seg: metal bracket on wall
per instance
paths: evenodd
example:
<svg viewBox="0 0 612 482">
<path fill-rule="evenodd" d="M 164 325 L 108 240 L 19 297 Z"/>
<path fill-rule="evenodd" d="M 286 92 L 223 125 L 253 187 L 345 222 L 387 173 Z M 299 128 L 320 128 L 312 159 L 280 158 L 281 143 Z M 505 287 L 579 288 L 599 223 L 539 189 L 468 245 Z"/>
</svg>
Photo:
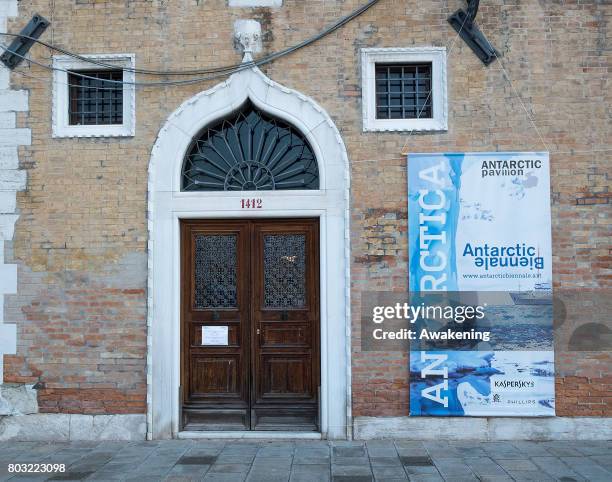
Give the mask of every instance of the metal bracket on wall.
<svg viewBox="0 0 612 482">
<path fill-rule="evenodd" d="M 480 30 L 474 23 L 475 18 L 478 11 L 479 4 L 479 0 L 468 0 L 468 5 L 466 11 L 459 9 L 448 18 L 448 21 L 459 35 L 474 52 L 485 65 L 488 65 L 496 59 L 500 54 L 489 42 Z"/>
<path fill-rule="evenodd" d="M 39 38 L 49 25 L 51 23 L 39 14 L 35 14 L 25 27 L 21 31 L 19 35 L 15 38 L 0 57 L 0 59 L 8 69 L 13 69 L 21 63 L 35 41 Z"/>
</svg>

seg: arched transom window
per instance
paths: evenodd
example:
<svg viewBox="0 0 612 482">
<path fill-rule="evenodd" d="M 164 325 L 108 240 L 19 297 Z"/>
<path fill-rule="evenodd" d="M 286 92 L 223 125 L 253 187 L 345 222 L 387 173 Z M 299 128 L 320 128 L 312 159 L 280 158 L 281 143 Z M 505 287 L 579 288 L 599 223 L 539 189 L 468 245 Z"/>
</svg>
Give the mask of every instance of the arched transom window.
<svg viewBox="0 0 612 482">
<path fill-rule="evenodd" d="M 248 102 L 236 112 L 212 125 L 205 128 L 195 139 L 184 160 L 182 176 L 182 191 L 240 191 L 273 190 L 319 189 L 319 176 L 316 158 L 307 140 L 298 130 L 286 122 L 264 113 Z"/>
</svg>

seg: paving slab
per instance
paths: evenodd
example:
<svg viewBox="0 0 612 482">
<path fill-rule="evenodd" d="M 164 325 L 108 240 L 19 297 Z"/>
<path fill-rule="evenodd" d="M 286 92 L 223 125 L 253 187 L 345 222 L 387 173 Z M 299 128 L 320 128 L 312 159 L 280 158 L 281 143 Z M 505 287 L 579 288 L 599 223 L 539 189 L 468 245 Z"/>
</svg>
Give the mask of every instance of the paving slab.
<svg viewBox="0 0 612 482">
<path fill-rule="evenodd" d="M 531 457 L 531 461 L 540 469 L 548 475 L 556 479 L 564 479 L 569 482 L 572 478 L 576 481 L 583 481 L 585 479 L 574 471 L 557 457 L 552 456 L 544 457 L 539 456 L 537 457 Z"/>
<path fill-rule="evenodd" d="M 369 460 L 367 456 L 360 457 L 332 457 L 332 466 L 370 466 Z"/>
<path fill-rule="evenodd" d="M 471 457 L 471 456 L 464 459 L 465 462 L 475 475 L 481 478 L 486 477 L 500 477 L 507 478 L 508 476 L 507 472 L 496 462 L 492 459 L 488 457 Z"/>
<path fill-rule="evenodd" d="M 290 480 L 294 482 L 301 481 L 299 482 L 327 480 L 328 482 L 331 478 L 331 472 L 329 464 L 321 464 L 319 465 L 293 465 L 291 472 L 291 476 Z"/>
<path fill-rule="evenodd" d="M 455 480 L 459 478 L 470 478 L 475 477 L 474 474 L 470 468 L 461 458 L 454 457 L 452 458 L 446 458 L 434 459 L 434 463 L 441 475 L 445 478 Z"/>
<path fill-rule="evenodd" d="M 601 480 L 607 480 L 607 482 L 612 481 L 612 472 L 601 466 L 594 461 L 586 457 L 561 457 L 562 462 L 576 472 L 590 481 Z"/>
<path fill-rule="evenodd" d="M 251 468 L 251 464 L 215 464 L 209 469 L 210 473 L 238 473 L 247 474 Z"/>
<path fill-rule="evenodd" d="M 395 466 L 402 467 L 402 462 L 398 456 L 393 457 L 387 456 L 370 456 L 370 463 L 373 467 L 378 466 Z"/>
<path fill-rule="evenodd" d="M 512 471 L 508 473 L 514 480 L 518 482 L 525 481 L 530 481 L 543 482 L 554 481 L 555 479 L 545 474 L 540 471 Z"/>
<path fill-rule="evenodd" d="M 330 460 L 329 455 L 303 455 L 299 454 L 301 455 L 296 455 L 293 459 L 293 464 L 312 465 L 329 464 Z"/>
<path fill-rule="evenodd" d="M 513 471 L 537 471 L 538 467 L 529 459 L 504 459 L 496 458 L 495 460 L 497 464 L 501 466 L 504 470 L 508 472 Z"/>
<path fill-rule="evenodd" d="M 373 472 L 374 476 L 377 481 L 398 480 L 407 480 L 408 478 L 402 466 L 378 466 L 373 468 Z"/>
<path fill-rule="evenodd" d="M 427 466 L 404 466 L 405 472 L 409 475 L 411 479 L 415 476 L 440 476 L 438 469 L 432 465 Z"/>
<path fill-rule="evenodd" d="M 212 473 L 209 471 L 202 480 L 206 482 L 243 482 L 246 478 L 246 474 L 240 474 L 232 473 L 234 474 Z"/>
</svg>

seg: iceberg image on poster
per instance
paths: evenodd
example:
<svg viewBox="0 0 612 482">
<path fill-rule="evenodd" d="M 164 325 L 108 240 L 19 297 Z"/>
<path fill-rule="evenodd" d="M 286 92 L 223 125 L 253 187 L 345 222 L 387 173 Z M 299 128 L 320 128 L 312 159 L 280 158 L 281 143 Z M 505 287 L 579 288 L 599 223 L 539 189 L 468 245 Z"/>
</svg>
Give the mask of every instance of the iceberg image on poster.
<svg viewBox="0 0 612 482">
<path fill-rule="evenodd" d="M 410 291 L 510 291 L 519 293 L 550 289 L 552 280 L 549 166 L 547 153 L 464 153 L 458 154 L 410 154 L 408 160 L 410 284 Z"/>
<path fill-rule="evenodd" d="M 433 416 L 554 416 L 554 354 L 552 344 L 552 266 L 549 157 L 547 152 L 487 152 L 479 153 L 408 154 L 409 289 L 411 293 L 444 292 L 474 293 L 475 303 L 486 307 L 492 339 L 488 346 L 457 342 L 448 348 L 411 343 L 410 366 L 410 414 Z M 486 304 L 493 297 L 507 299 L 500 303 Z"/>
<path fill-rule="evenodd" d="M 554 416 L 554 354 L 551 350 L 546 352 L 528 351 L 498 351 L 494 352 L 478 351 L 412 351 L 410 357 L 410 414 L 428 416 Z"/>
</svg>

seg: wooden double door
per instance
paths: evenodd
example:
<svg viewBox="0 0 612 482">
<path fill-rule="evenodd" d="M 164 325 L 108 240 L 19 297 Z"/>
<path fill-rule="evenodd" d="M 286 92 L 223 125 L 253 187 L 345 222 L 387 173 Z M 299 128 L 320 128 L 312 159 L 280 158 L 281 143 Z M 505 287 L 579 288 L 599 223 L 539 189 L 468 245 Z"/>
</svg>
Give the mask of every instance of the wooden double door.
<svg viewBox="0 0 612 482">
<path fill-rule="evenodd" d="M 320 351 L 319 310 L 319 219 L 292 219 L 288 220 L 190 220 L 181 222 L 182 268 L 181 422 L 183 430 L 319 430 Z"/>
</svg>

